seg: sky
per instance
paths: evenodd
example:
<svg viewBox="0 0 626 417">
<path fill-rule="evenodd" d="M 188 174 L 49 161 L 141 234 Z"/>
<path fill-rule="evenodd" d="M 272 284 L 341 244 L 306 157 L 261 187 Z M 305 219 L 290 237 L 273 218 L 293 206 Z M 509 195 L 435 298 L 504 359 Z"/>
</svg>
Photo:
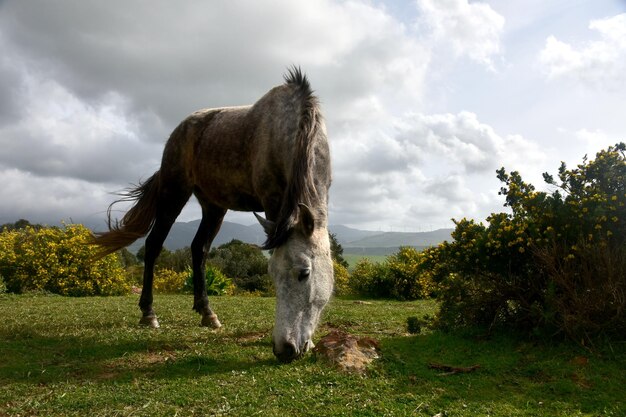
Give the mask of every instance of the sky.
<svg viewBox="0 0 626 417">
<path fill-rule="evenodd" d="M 179 122 L 196 109 L 251 104 L 278 83 L 290 65 L 298 65 L 306 72 L 323 108 L 331 148 L 333 171 L 328 222 L 369 230 L 415 232 L 454 226 L 451 219 L 471 218 L 483 222 L 490 213 L 505 210 L 495 169 L 517 170 L 540 191 L 552 191 L 542 180 L 542 172 L 556 173 L 562 160 L 572 167 L 602 149 L 626 139 L 626 0 L 518 0 L 470 1 L 466 0 L 292 1 L 182 1 L 0 0 L 0 224 L 22 219 L 49 224 L 70 221 L 103 226 L 107 207 L 115 198 L 114 193 L 147 178 L 159 168 L 164 142 Z M 200 218 L 198 202 L 191 200 L 179 217 L 180 222 Z M 244 224 L 255 223 L 252 213 L 229 213 L 226 219 Z M 116 215 L 122 216 L 126 206 L 117 206 Z"/>
</svg>

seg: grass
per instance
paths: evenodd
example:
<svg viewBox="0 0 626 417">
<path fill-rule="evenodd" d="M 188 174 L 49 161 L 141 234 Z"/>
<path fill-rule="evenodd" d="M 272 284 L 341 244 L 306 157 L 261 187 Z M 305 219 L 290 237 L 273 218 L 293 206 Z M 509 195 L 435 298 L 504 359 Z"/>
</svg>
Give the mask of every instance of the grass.
<svg viewBox="0 0 626 417">
<path fill-rule="evenodd" d="M 93 416 L 255 415 L 272 416 L 327 415 L 390 416 L 487 416 L 626 416 L 626 346 L 616 345 L 592 353 L 572 344 L 538 344 L 506 334 L 487 339 L 435 332 L 410 336 L 405 333 L 406 317 L 434 313 L 434 302 L 371 301 L 367 304 L 335 298 L 325 313 L 317 337 L 334 327 L 357 334 L 370 336 L 381 340 L 383 358 L 374 364 L 365 376 L 344 374 L 309 355 L 293 364 L 279 365 L 273 357 L 270 345 L 274 303 L 272 298 L 212 297 L 212 304 L 225 327 L 217 332 L 198 327 L 199 317 L 191 311 L 191 295 L 156 296 L 155 304 L 162 326 L 158 331 L 138 327 L 136 297 L 76 298 L 37 295 L 0 296 L 0 415 Z M 432 362 L 461 366 L 481 365 L 476 372 L 447 376 L 426 366 Z"/>
</svg>

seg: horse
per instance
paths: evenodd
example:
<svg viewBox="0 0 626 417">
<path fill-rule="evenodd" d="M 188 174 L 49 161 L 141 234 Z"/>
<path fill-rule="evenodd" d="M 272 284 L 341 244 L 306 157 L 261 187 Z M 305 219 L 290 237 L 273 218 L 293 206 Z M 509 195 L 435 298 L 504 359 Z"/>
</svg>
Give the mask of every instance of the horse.
<svg viewBox="0 0 626 417">
<path fill-rule="evenodd" d="M 271 89 L 253 105 L 204 109 L 192 113 L 175 128 L 165 145 L 160 169 L 145 181 L 123 192 L 108 208 L 108 231 L 94 235 L 93 243 L 99 246 L 99 256 L 104 256 L 125 247 L 146 234 L 143 283 L 139 304 L 142 314 L 140 324 L 157 328 L 159 323 L 153 307 L 153 279 L 155 262 L 172 225 L 192 194 L 196 196 L 202 210 L 201 222 L 191 244 L 194 298 L 193 309 L 201 315 L 201 325 L 215 329 L 222 326 L 209 304 L 205 279 L 205 257 L 220 227 L 227 210 L 253 212 L 267 236 L 262 247 L 271 253 L 268 270 L 276 289 L 275 325 L 272 334 L 273 353 L 280 362 L 289 362 L 300 357 L 314 346 L 312 336 L 320 320 L 320 316 L 332 293 L 334 281 L 328 229 L 328 191 L 331 184 L 331 166 L 327 134 L 318 99 L 314 94 L 307 77 L 299 67 L 291 67 L 283 77 L 284 83 Z M 111 207 L 122 201 L 134 203 L 120 220 L 111 221 Z M 265 218 L 256 213 L 265 212 Z"/>
</svg>

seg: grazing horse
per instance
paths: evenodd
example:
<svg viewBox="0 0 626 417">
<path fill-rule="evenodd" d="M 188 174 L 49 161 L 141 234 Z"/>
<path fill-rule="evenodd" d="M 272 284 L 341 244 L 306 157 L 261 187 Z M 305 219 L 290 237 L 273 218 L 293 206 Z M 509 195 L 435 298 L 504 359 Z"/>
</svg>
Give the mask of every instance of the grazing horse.
<svg viewBox="0 0 626 417">
<path fill-rule="evenodd" d="M 140 323 L 152 327 L 160 326 L 153 308 L 153 277 L 155 260 L 172 225 L 192 194 L 196 196 L 202 208 L 202 219 L 191 245 L 194 292 L 193 309 L 202 315 L 201 325 L 214 328 L 222 326 L 210 307 L 207 295 L 204 268 L 205 255 L 217 233 L 227 210 L 252 211 L 263 227 L 267 237 L 263 247 L 272 250 L 268 271 L 274 281 L 277 299 L 275 325 L 273 332 L 273 352 L 280 361 L 289 362 L 299 357 L 313 346 L 311 339 L 333 289 L 333 270 L 327 226 L 328 191 L 331 181 L 330 157 L 325 126 L 317 99 L 305 75 L 295 66 L 285 75 L 283 84 L 272 89 L 253 105 L 200 110 L 190 115 L 176 127 L 165 146 L 160 169 L 146 181 L 122 194 L 120 201 L 134 201 L 133 205 L 120 221 L 111 222 L 111 206 L 108 212 L 109 231 L 96 235 L 93 242 L 100 246 L 102 256 L 125 247 L 146 234 L 143 285 L 139 305 L 143 314 Z M 265 211 L 266 219 L 255 213 Z"/>
</svg>

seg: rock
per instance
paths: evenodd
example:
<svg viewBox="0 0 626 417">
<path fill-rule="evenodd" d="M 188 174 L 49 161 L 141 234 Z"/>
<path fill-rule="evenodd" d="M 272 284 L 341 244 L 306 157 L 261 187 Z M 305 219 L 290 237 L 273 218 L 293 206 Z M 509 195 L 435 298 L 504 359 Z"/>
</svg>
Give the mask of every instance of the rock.
<svg viewBox="0 0 626 417">
<path fill-rule="evenodd" d="M 342 370 L 349 372 L 364 373 L 368 365 L 374 360 L 380 357 L 379 350 L 379 342 L 372 338 L 355 336 L 340 330 L 333 330 L 321 339 L 313 350 L 315 356 L 335 365 Z"/>
</svg>

